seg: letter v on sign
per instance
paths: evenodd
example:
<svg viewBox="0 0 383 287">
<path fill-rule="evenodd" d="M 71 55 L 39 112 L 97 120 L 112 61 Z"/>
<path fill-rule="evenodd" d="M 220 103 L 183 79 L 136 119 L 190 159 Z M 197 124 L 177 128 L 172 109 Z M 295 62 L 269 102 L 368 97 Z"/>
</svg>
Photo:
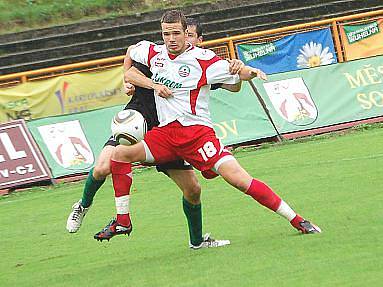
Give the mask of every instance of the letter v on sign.
<svg viewBox="0 0 383 287">
<path fill-rule="evenodd" d="M 233 134 L 238 135 L 238 132 L 236 124 L 236 120 L 231 120 L 232 126 L 230 126 L 230 124 L 225 121 L 220 123 L 225 127 L 225 128 Z"/>
<path fill-rule="evenodd" d="M 26 157 L 26 153 L 24 150 L 16 151 L 16 149 L 7 133 L 0 133 L 0 142 L 2 142 L 8 155 L 11 160 L 19 159 L 25 157 Z M 0 162 L 1 162 L 5 161 L 4 156 L 0 154 Z"/>
</svg>

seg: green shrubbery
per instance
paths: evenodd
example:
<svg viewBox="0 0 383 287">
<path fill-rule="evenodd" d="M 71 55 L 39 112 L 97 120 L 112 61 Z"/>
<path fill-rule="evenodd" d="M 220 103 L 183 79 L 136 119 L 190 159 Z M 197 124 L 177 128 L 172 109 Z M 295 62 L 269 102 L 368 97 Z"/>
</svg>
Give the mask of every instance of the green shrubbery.
<svg viewBox="0 0 383 287">
<path fill-rule="evenodd" d="M 0 0 L 0 33 L 2 34 L 14 31 L 19 31 L 50 26 L 100 18 L 107 18 L 129 14 L 177 6 L 189 5 L 198 2 L 215 2 L 212 0 L 196 1 L 184 0 Z"/>
</svg>

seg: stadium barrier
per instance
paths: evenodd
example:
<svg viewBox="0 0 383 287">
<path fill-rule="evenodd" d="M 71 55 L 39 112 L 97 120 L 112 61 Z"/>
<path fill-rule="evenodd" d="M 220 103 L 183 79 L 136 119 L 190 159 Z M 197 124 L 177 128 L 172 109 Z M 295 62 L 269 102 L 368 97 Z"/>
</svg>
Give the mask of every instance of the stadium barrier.
<svg viewBox="0 0 383 287">
<path fill-rule="evenodd" d="M 326 127 L 332 127 L 341 124 L 383 117 L 383 93 L 381 86 L 383 79 L 383 56 L 378 56 L 348 62 L 271 75 L 267 82 L 256 79 L 251 82 L 245 82 L 240 92 L 233 93 L 220 89 L 212 92 L 210 99 L 210 107 L 213 125 L 217 135 L 225 145 L 237 145 L 280 136 L 288 138 L 291 133 L 311 131 Z M 81 113 L 51 117 L 29 121 L 28 128 L 42 151 L 52 172 L 54 178 L 88 171 L 93 166 L 95 158 L 110 135 L 110 120 L 117 111 L 121 110 L 123 106 L 114 107 Z M 97 124 L 93 121 L 97 118 Z"/>
<path fill-rule="evenodd" d="M 240 92 L 235 94 L 222 90 L 213 91 L 210 100 L 211 113 L 215 132 L 225 145 L 238 145 L 263 139 L 281 136 L 288 138 L 291 133 L 313 130 L 349 122 L 374 118 L 383 116 L 383 93 L 380 88 L 383 78 L 382 55 L 361 60 L 272 75 L 267 83 L 256 79 L 251 82 L 245 82 Z M 0 170 L 0 187 L 12 187 L 25 184 L 27 171 L 35 181 L 86 173 L 94 164 L 95 158 L 110 135 L 110 118 L 124 106 L 122 105 L 80 113 L 50 117 L 30 121 L 26 124 L 33 137 L 29 139 L 30 146 L 35 147 L 34 152 L 25 152 L 27 149 L 20 139 L 20 133 L 0 132 L 0 161 L 7 160 Z M 39 163 L 19 161 L 18 154 L 21 159 L 28 154 L 37 154 L 40 149 L 44 157 L 39 157 Z M 36 167 L 45 167 L 47 163 L 51 172 L 46 168 L 41 177 L 35 175 Z M 6 127 L 20 125 L 20 120 L 3 125 Z M 21 176 L 22 180 L 14 180 L 10 175 Z M 34 144 L 33 139 L 39 148 Z"/>
</svg>

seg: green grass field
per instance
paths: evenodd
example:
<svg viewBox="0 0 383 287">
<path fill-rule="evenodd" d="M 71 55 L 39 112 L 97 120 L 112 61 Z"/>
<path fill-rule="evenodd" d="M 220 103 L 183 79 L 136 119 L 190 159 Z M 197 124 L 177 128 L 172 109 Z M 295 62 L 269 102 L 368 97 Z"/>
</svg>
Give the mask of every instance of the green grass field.
<svg viewBox="0 0 383 287">
<path fill-rule="evenodd" d="M 201 179 L 203 190 L 204 229 L 217 238 L 230 239 L 232 243 L 229 247 L 194 251 L 188 250 L 187 224 L 182 212 L 181 195 L 173 183 L 153 169 L 139 170 L 136 174 L 131 200 L 131 208 L 134 230 L 130 238 L 122 236 L 114 238 L 109 242 L 96 242 L 92 235 L 106 225 L 114 213 L 114 200 L 111 184 L 109 180 L 96 197 L 94 205 L 88 214 L 80 231 L 75 234 L 68 234 L 65 229 L 66 219 L 73 203 L 81 197 L 83 182 L 16 193 L 0 198 L 0 221 L 2 229 L 0 243 L 0 286 L 279 286 L 380 286 L 383 281 L 382 213 L 383 201 L 383 178 L 380 169 L 383 165 L 383 125 L 376 125 L 372 128 L 361 129 L 339 136 L 325 136 L 302 142 L 298 141 L 257 150 L 247 149 L 236 152 L 236 156 L 252 175 L 265 181 L 300 213 L 320 226 L 324 233 L 317 235 L 300 235 L 283 219 L 260 206 L 256 202 L 225 184 L 222 179 L 207 181 Z"/>
</svg>

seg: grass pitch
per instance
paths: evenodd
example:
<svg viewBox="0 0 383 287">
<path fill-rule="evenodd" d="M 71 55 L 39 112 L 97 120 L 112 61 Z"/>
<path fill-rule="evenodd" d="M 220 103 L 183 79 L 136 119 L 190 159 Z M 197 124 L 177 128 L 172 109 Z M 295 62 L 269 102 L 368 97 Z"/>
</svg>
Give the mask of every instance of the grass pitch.
<svg viewBox="0 0 383 287">
<path fill-rule="evenodd" d="M 128 239 L 124 236 L 117 236 L 109 242 L 97 242 L 92 238 L 95 233 L 105 226 L 114 214 L 114 202 L 111 182 L 107 181 L 96 197 L 80 231 L 75 234 L 68 234 L 65 229 L 66 219 L 73 203 L 81 197 L 83 183 L 65 184 L 50 188 L 27 191 L 0 198 L 0 222 L 2 229 L 0 240 L 0 286 L 240 286 L 379 286 L 383 280 L 383 249 L 381 241 L 383 227 L 382 214 L 383 201 L 381 168 L 383 164 L 383 126 L 375 124 L 374 128 L 353 131 L 341 136 L 322 137 L 302 142 L 297 141 L 258 150 L 246 149 L 234 153 L 240 162 L 252 175 L 265 181 L 284 199 L 300 213 L 320 226 L 324 233 L 317 235 L 300 235 L 283 219 L 262 207 L 251 199 L 230 187 L 221 179 L 209 181 L 201 180 L 203 192 L 204 231 L 210 231 L 215 238 L 230 239 L 232 243 L 229 247 L 194 251 L 189 250 L 186 222 L 182 211 L 181 194 L 173 183 L 153 169 L 139 170 L 136 174 L 131 199 L 131 210 L 134 227 L 132 235 Z"/>
</svg>

